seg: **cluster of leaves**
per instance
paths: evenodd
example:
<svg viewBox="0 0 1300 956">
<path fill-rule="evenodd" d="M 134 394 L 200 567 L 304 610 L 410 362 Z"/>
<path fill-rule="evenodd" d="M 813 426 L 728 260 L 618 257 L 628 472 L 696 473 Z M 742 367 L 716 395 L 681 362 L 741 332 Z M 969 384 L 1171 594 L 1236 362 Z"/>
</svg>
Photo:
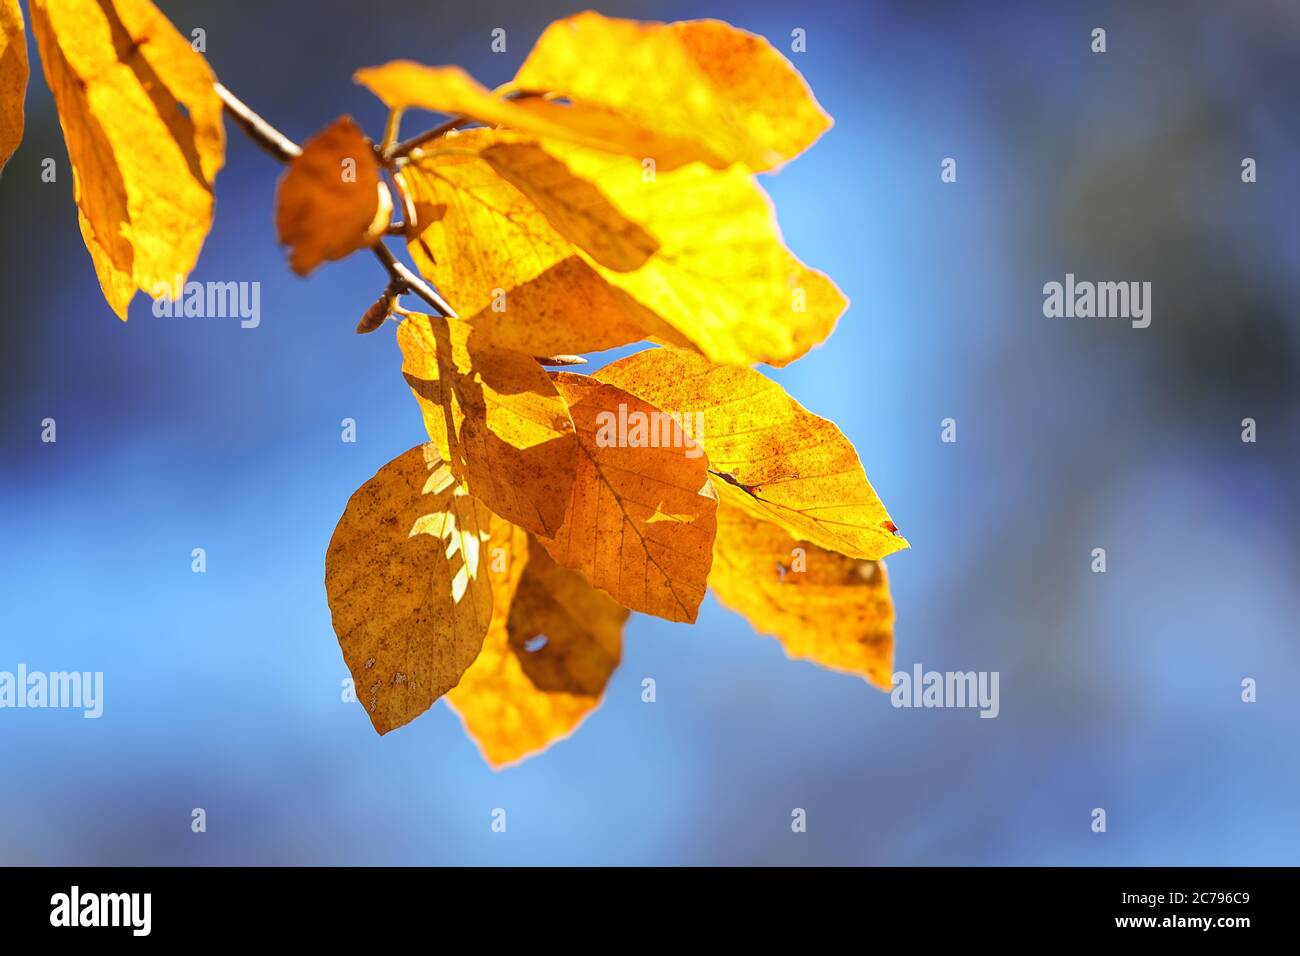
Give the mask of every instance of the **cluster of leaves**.
<svg viewBox="0 0 1300 956">
<path fill-rule="evenodd" d="M 277 196 L 276 227 L 299 274 L 400 233 L 420 273 L 456 306 L 429 313 L 407 311 L 398 296 L 415 290 L 397 274 L 357 329 L 370 332 L 394 314 L 404 373 L 430 438 L 386 465 L 350 498 L 326 554 L 326 583 L 335 629 L 361 701 L 380 734 L 409 722 L 445 695 L 493 766 L 514 762 L 569 734 L 598 703 L 621 654 L 622 629 L 630 610 L 691 623 L 707 588 L 796 656 L 890 686 L 894 614 L 881 558 L 906 545 L 868 481 L 854 448 L 834 424 L 808 412 L 752 365 L 784 366 L 827 337 L 847 303 L 830 279 L 803 264 L 783 246 L 769 201 L 755 179 L 807 149 L 831 124 L 796 69 L 763 39 L 717 21 L 641 23 L 585 13 L 551 24 L 507 86 L 488 91 L 460 69 L 396 61 L 355 74 L 392 112 L 381 143 L 344 116 L 302 146 L 277 147 L 288 166 Z M 209 67 L 148 0 L 31 0 L 33 27 L 65 132 L 83 235 L 108 302 L 123 319 L 136 289 L 152 292 L 190 272 L 211 222 L 213 180 L 223 160 L 222 101 Z M 0 0 L 0 161 L 18 144 L 26 75 L 21 15 L 14 0 Z M 644 341 L 657 345 L 587 375 L 547 370 L 548 356 L 593 352 Z M 397 139 L 404 110 L 445 113 L 447 122 L 405 143 Z M 666 421 L 663 437 L 602 434 L 608 421 Z"/>
</svg>

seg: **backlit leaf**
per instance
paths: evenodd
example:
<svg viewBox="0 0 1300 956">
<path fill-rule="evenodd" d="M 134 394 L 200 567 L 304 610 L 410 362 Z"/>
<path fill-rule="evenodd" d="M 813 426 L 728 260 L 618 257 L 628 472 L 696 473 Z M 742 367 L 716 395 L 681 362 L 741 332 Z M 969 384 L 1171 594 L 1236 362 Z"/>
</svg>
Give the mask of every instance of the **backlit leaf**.
<svg viewBox="0 0 1300 956">
<path fill-rule="evenodd" d="M 492 616 L 492 590 L 486 567 L 490 512 L 461 486 L 431 444 L 415 447 L 387 464 L 351 497 L 331 540 L 326 559 L 326 584 L 334 626 L 359 699 L 380 735 L 409 722 L 455 685 L 478 655 Z"/>
<path fill-rule="evenodd" d="M 396 60 L 380 66 L 360 69 L 354 73 L 354 80 L 368 89 L 392 109 L 422 109 L 454 116 L 463 114 L 492 125 L 506 126 L 536 134 L 563 135 L 564 127 L 549 122 L 546 118 L 520 110 L 516 103 L 486 89 L 461 68 L 452 66 L 433 67 L 406 60 Z"/>
<path fill-rule="evenodd" d="M 892 680 L 894 610 L 883 563 L 856 559 L 795 540 L 774 522 L 760 519 L 724 501 L 718 507 L 718 528 L 709 583 L 722 604 L 742 614 L 758 632 L 778 637 L 790 658 L 807 659 L 830 669 L 856 674 L 883 689 L 890 689 Z"/>
<path fill-rule="evenodd" d="M 392 109 L 418 108 L 455 116 L 466 116 L 493 126 L 501 126 L 534 136 L 554 137 L 639 158 L 653 155 L 663 169 L 694 161 L 703 161 L 726 166 L 693 136 L 674 136 L 638 124 L 629 116 L 586 104 L 562 103 L 539 97 L 510 99 L 489 91 L 458 67 L 432 67 L 401 59 L 376 67 L 361 69 L 354 74 L 355 81 L 369 89 Z"/>
<path fill-rule="evenodd" d="M 491 561 L 503 560 L 502 572 L 493 574 L 494 609 L 492 623 L 478 658 L 446 698 L 490 763 L 497 769 L 525 758 L 568 736 L 599 703 L 606 684 L 621 656 L 621 631 L 629 612 L 593 586 L 579 573 L 558 566 L 537 542 L 520 529 L 499 520 L 492 522 Z"/>
<path fill-rule="evenodd" d="M 716 362 L 744 365 L 760 362 L 784 366 L 829 335 L 847 302 L 830 280 L 805 266 L 784 247 L 769 198 L 741 166 L 718 172 L 698 164 L 652 176 L 635 160 L 548 141 L 545 149 L 564 163 L 573 174 L 595 185 L 624 218 L 638 224 L 659 246 L 642 267 L 628 273 L 610 269 L 593 260 L 590 264 L 609 284 L 623 292 L 686 341 Z"/>
<path fill-rule="evenodd" d="M 573 483 L 579 445 L 565 403 L 544 370 L 529 356 L 484 343 L 473 327 L 464 321 L 412 314 L 400 324 L 397 337 L 404 357 L 403 373 L 420 403 L 426 426 L 438 451 L 475 496 L 500 516 L 534 533 L 551 536 L 560 528 Z"/>
<path fill-rule="evenodd" d="M 697 438 L 705 448 L 720 498 L 756 516 L 776 523 L 794 538 L 859 559 L 876 560 L 907 546 L 867 479 L 854 448 L 836 425 L 803 409 L 779 385 L 753 369 L 715 365 L 694 352 L 669 349 L 649 349 L 603 368 L 595 376 L 659 407 L 690 415 L 701 414 L 704 428 Z"/>
<path fill-rule="evenodd" d="M 534 143 L 502 141 L 487 147 L 479 155 L 535 205 L 562 236 L 589 255 L 599 265 L 621 272 L 636 270 L 658 249 L 658 243 L 642 228 L 622 216 L 592 184 L 573 175 L 566 166 Z"/>
<path fill-rule="evenodd" d="M 578 435 L 580 451 L 572 499 L 564 522 L 553 538 L 542 542 L 554 560 L 579 572 L 625 607 L 677 621 L 693 621 L 706 587 L 715 528 L 716 494 L 710 486 L 707 463 L 699 447 L 686 438 L 680 425 L 656 407 L 617 388 L 581 375 L 553 373 L 554 382 L 567 403 Z"/>
<path fill-rule="evenodd" d="M 322 262 L 340 259 L 360 248 L 373 244 L 386 231 L 392 212 L 392 199 L 380 176 L 380 167 L 370 143 L 350 116 L 341 117 L 303 145 L 302 154 L 292 159 L 279 184 L 276 201 L 276 220 L 279 242 L 290 247 L 290 263 L 295 272 L 304 276 Z"/>
<path fill-rule="evenodd" d="M 611 287 L 554 226 L 543 211 L 482 155 L 518 139 L 494 130 L 473 130 L 447 137 L 439 149 L 415 158 L 401 173 L 412 203 L 425 211 L 407 245 L 421 273 L 450 295 L 459 313 L 475 328 L 480 340 L 533 355 L 592 352 L 619 346 L 670 330 L 625 294 Z M 585 229 L 597 233 L 597 224 L 588 220 Z M 634 243 L 622 242 L 624 256 Z M 496 154 L 500 164 L 512 156 Z M 618 239 L 607 243 L 617 250 Z"/>
<path fill-rule="evenodd" d="M 213 89 L 214 76 L 205 61 L 148 0 L 31 0 L 29 10 L 47 82 L 54 95 L 71 163 L 81 231 L 108 303 L 123 320 L 137 288 L 155 296 L 179 297 L 184 279 L 194 266 L 212 219 L 214 179 L 225 158 L 220 101 Z"/>
<path fill-rule="evenodd" d="M 24 126 L 24 102 L 29 72 L 23 16 L 17 0 L 0 0 L 0 171 L 22 141 Z"/>
<path fill-rule="evenodd" d="M 722 166 L 736 161 L 755 171 L 768 170 L 801 153 L 832 124 L 795 68 L 763 38 L 712 19 L 665 24 L 608 18 L 588 11 L 551 24 L 537 42 L 514 79 L 516 89 L 564 94 L 580 106 L 600 106 L 662 136 L 698 141 Z"/>
</svg>

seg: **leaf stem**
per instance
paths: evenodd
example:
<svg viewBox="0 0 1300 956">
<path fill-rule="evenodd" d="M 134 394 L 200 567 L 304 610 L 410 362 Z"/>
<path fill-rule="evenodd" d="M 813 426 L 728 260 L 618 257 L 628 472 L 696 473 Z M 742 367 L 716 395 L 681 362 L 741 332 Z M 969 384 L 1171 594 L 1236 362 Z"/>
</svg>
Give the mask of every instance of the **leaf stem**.
<svg viewBox="0 0 1300 956">
<path fill-rule="evenodd" d="M 382 153 L 385 163 L 390 164 L 409 155 L 413 151 L 428 142 L 477 120 L 473 117 L 463 114 L 452 117 L 441 124 L 389 147 Z M 541 92 L 522 90 L 506 90 L 501 98 L 511 100 L 544 97 L 550 95 Z M 500 88 L 493 93 L 502 94 L 505 88 Z"/>
</svg>

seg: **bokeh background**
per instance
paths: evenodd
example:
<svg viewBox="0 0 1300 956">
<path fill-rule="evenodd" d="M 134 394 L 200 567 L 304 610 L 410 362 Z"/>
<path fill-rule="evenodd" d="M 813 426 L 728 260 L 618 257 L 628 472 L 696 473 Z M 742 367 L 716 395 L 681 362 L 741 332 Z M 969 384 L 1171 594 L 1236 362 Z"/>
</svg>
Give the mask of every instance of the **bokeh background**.
<svg viewBox="0 0 1300 956">
<path fill-rule="evenodd" d="M 973 710 L 902 710 L 860 680 L 795 661 L 709 598 L 693 628 L 635 616 L 604 704 L 573 737 L 516 768 L 492 773 L 445 704 L 382 740 L 339 690 L 346 671 L 331 628 L 322 579 L 325 547 L 347 497 L 381 465 L 423 438 L 390 332 L 358 338 L 352 325 L 384 285 L 378 265 L 363 255 L 297 280 L 276 245 L 270 213 L 278 167 L 231 126 L 214 227 L 193 279 L 262 282 L 262 326 L 245 331 L 233 319 L 155 318 L 141 295 L 124 325 L 107 310 L 77 229 L 69 172 L 52 102 L 34 61 L 26 141 L 0 178 L 0 669 L 104 671 L 105 715 L 95 722 L 69 711 L 0 711 L 0 862 L 11 864 L 1296 864 L 1300 855 L 1300 404 L 1299 234 L 1300 8 L 1293 3 L 732 3 L 602 2 L 601 12 L 657 19 L 720 16 L 788 47 L 795 26 L 807 30 L 808 52 L 793 57 L 837 125 L 812 151 L 765 181 L 792 249 L 839 282 L 854 303 L 828 344 L 775 376 L 806 406 L 842 425 L 912 548 L 889 560 L 898 613 L 896 666 L 1001 672 L 1001 716 L 982 721 Z M 206 29 L 209 59 L 225 83 L 299 141 L 346 111 L 378 136 L 385 114 L 350 72 L 395 57 L 465 65 L 489 85 L 508 80 L 544 24 L 583 3 L 160 1 L 181 30 Z M 1043 318 L 1041 285 L 1064 276 L 1153 282 L 1153 325 Z M 40 443 L 42 418 L 58 420 L 58 444 Z M 940 183 L 942 158 L 958 159 L 958 183 Z M 1109 572 L 1090 573 L 1092 548 L 1107 548 Z M 191 808 L 207 809 L 208 833 L 190 833 Z M 1091 808 L 1108 810 L 1108 833 L 1090 832 Z M 507 28 L 507 53 L 489 52 L 490 30 Z M 942 418 L 958 420 L 958 443 L 940 443 Z M 1094 26 L 1108 29 L 1108 52 L 1089 52 Z M 508 810 L 508 833 L 489 831 L 493 807 Z M 42 158 L 58 160 L 58 183 L 40 182 Z M 193 547 L 207 549 L 208 573 L 190 573 Z M 1241 183 L 1240 160 L 1257 159 L 1258 183 Z M 807 809 L 808 832 L 791 833 L 791 808 Z M 1258 703 L 1240 701 L 1242 678 L 1258 680 Z M 641 703 L 640 681 L 656 678 L 658 703 Z M 1258 443 L 1239 440 L 1245 416 L 1258 420 Z M 358 422 L 358 442 L 340 442 L 341 419 Z"/>
</svg>

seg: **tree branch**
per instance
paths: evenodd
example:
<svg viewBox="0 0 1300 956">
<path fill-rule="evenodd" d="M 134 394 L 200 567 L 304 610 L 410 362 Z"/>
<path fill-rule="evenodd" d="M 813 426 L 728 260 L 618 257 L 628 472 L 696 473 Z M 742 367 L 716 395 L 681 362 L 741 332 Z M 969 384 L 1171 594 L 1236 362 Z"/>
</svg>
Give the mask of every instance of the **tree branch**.
<svg viewBox="0 0 1300 956">
<path fill-rule="evenodd" d="M 372 248 L 376 256 L 386 269 L 394 282 L 401 283 L 407 291 L 418 296 L 435 309 L 441 315 L 448 318 L 459 318 L 453 308 L 430 286 L 426 282 L 403 263 L 399 261 L 381 240 Z"/>
<path fill-rule="evenodd" d="M 226 111 L 244 130 L 254 142 L 280 161 L 286 163 L 301 155 L 301 149 L 298 145 L 272 126 L 220 83 L 214 83 L 214 90 L 222 101 Z"/>
<path fill-rule="evenodd" d="M 220 83 L 215 83 L 214 88 L 226 111 L 254 142 L 280 161 L 286 163 L 302 154 L 301 148 L 250 108 Z M 394 256 L 381 239 L 371 248 L 390 276 L 390 289 L 397 289 L 417 295 L 444 317 L 458 318 L 454 310 L 438 293 L 413 271 Z"/>
</svg>

